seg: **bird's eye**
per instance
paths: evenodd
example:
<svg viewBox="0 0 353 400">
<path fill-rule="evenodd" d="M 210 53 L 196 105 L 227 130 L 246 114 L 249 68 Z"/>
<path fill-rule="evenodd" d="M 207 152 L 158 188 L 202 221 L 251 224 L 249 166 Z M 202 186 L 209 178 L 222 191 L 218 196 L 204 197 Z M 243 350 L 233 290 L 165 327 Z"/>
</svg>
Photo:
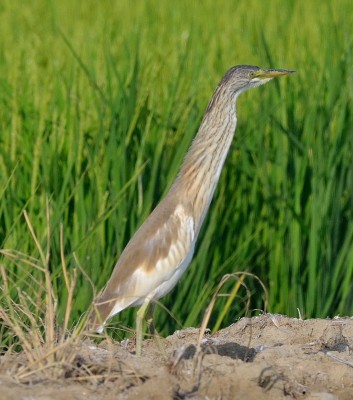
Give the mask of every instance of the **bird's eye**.
<svg viewBox="0 0 353 400">
<path fill-rule="evenodd" d="M 249 78 L 252 79 L 256 76 L 254 72 L 250 72 L 249 74 Z"/>
</svg>

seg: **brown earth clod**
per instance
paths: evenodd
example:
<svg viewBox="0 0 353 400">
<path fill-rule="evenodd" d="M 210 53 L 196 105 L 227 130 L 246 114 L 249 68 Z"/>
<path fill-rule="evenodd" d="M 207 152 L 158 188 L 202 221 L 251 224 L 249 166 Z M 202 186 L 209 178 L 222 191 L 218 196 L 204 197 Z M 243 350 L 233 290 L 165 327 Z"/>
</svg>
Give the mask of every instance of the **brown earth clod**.
<svg viewBox="0 0 353 400">
<path fill-rule="evenodd" d="M 190 328 L 179 331 L 162 340 L 167 358 L 159 352 L 153 339 L 145 340 L 143 344 L 143 354 L 140 359 L 130 352 L 131 348 L 108 340 L 97 344 L 86 338 L 75 347 L 76 354 L 70 365 L 53 366 L 53 376 L 47 373 L 44 378 L 35 371 L 24 381 L 15 378 L 19 368 L 26 368 L 26 360 L 23 354 L 9 353 L 0 357 L 0 399 L 26 399 L 33 398 L 42 400 L 93 399 L 109 400 L 114 399 L 241 399 L 319 399 L 328 400 L 353 398 L 353 319 L 347 318 L 301 320 L 278 315 L 266 314 L 258 317 L 243 318 L 236 323 L 212 335 L 207 335 L 201 347 L 201 353 L 196 354 L 198 330 Z"/>
</svg>

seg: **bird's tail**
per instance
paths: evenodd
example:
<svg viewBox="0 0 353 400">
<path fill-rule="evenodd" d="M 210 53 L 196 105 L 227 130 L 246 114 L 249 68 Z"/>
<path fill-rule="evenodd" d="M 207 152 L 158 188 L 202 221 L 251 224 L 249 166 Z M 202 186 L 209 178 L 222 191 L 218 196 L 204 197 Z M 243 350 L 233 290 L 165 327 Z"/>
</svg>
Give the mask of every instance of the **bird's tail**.
<svg viewBox="0 0 353 400">
<path fill-rule="evenodd" d="M 93 332 L 102 333 L 105 324 L 111 314 L 116 302 L 114 299 L 110 299 L 106 300 L 102 294 L 94 301 L 88 319 L 87 326 L 86 326 L 88 330 Z"/>
</svg>

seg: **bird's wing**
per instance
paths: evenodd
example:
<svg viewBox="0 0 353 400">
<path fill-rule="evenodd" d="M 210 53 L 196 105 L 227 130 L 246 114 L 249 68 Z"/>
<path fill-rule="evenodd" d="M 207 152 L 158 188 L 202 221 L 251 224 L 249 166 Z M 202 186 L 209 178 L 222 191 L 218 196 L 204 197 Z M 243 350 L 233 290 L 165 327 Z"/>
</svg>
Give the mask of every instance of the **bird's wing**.
<svg viewBox="0 0 353 400">
<path fill-rule="evenodd" d="M 160 298 L 171 290 L 176 283 L 173 279 L 173 275 L 178 275 L 179 269 L 186 269 L 185 260 L 190 262 L 189 255 L 193 253 L 194 246 L 195 232 L 194 221 L 192 216 L 182 205 L 178 205 L 166 220 L 158 225 L 158 229 L 146 239 L 135 243 L 145 243 L 141 248 L 140 260 L 130 279 L 135 280 L 134 294 L 144 299 L 148 295 L 152 298 Z M 165 293 L 166 287 L 169 281 L 171 286 Z M 160 292 L 162 284 L 163 286 L 162 292 Z"/>
<path fill-rule="evenodd" d="M 104 322 L 109 318 L 127 307 L 143 303 L 147 296 L 152 299 L 158 299 L 170 291 L 174 286 L 189 263 L 193 254 L 195 239 L 195 231 L 194 220 L 191 206 L 187 204 L 181 205 L 170 202 L 162 203 L 154 211 L 134 235 L 122 253 L 118 261 L 103 293 L 95 302 L 95 312 L 99 317 L 100 322 Z"/>
</svg>

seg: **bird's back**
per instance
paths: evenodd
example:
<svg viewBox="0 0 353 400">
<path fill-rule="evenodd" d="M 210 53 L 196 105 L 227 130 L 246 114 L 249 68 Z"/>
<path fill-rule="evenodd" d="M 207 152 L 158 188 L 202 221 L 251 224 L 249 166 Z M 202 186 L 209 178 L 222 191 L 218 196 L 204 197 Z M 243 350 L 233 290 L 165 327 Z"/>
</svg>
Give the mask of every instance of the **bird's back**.
<svg viewBox="0 0 353 400">
<path fill-rule="evenodd" d="M 147 297 L 153 300 L 158 299 L 168 293 L 175 285 L 190 262 L 194 251 L 195 231 L 193 212 L 191 203 L 169 193 L 155 209 L 133 236 L 122 253 L 103 292 L 94 303 L 90 324 L 94 330 L 101 331 L 106 320 L 129 306 L 141 305 Z"/>
</svg>

